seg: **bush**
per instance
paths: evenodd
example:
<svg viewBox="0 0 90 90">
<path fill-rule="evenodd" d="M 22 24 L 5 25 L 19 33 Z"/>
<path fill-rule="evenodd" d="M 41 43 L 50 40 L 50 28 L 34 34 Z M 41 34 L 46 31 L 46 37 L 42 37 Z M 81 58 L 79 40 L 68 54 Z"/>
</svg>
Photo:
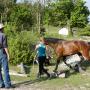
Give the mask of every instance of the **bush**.
<svg viewBox="0 0 90 90">
<path fill-rule="evenodd" d="M 30 33 L 32 32 L 26 31 L 19 33 L 14 36 L 15 37 L 10 37 L 8 41 L 9 45 L 10 58 L 10 62 L 11 64 L 15 64 L 15 65 L 20 63 L 23 62 L 25 64 L 30 64 L 32 61 L 34 57 L 35 52 L 34 51 L 35 41 L 36 37 L 34 36 L 37 36 Z"/>
<path fill-rule="evenodd" d="M 90 36 L 90 25 L 87 25 L 86 27 L 80 30 L 78 31 L 80 32 L 78 32 L 80 36 Z"/>
</svg>

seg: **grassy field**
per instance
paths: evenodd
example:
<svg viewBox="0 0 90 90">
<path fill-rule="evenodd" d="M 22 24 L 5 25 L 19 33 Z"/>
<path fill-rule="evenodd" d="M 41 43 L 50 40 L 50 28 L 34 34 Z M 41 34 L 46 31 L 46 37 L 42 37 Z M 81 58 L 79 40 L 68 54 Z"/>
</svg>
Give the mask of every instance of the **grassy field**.
<svg viewBox="0 0 90 90">
<path fill-rule="evenodd" d="M 41 79 L 37 79 L 38 65 L 36 65 L 33 67 L 32 65 L 31 70 L 29 75 L 28 73 L 28 77 L 13 76 L 11 76 L 11 80 L 16 82 L 13 83 L 16 84 L 21 84 L 19 85 L 25 84 L 26 88 L 29 84 L 30 87 L 32 87 L 37 90 L 36 88 L 38 88 L 40 90 L 90 90 L 90 69 L 89 65 L 90 63 L 88 63 L 88 66 L 85 72 L 79 73 L 72 73 L 66 78 L 59 78 L 61 77 L 55 78 L 47 79 L 45 75 L 40 78 Z M 55 66 L 49 66 L 47 67 L 49 70 L 49 72 L 53 72 L 51 71 L 53 70 Z M 17 72 L 18 68 L 14 66 L 13 67 L 12 69 L 11 67 L 13 66 L 10 66 L 10 70 L 11 69 L 16 70 Z"/>
</svg>

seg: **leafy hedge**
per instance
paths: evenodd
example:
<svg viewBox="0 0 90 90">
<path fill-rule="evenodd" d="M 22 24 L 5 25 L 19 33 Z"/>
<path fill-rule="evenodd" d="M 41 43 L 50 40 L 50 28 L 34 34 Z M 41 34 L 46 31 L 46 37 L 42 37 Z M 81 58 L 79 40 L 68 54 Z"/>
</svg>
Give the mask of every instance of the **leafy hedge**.
<svg viewBox="0 0 90 90">
<path fill-rule="evenodd" d="M 26 64 L 30 64 L 32 61 L 34 57 L 35 53 L 34 49 L 35 47 L 35 43 L 37 39 L 37 35 L 32 34 L 30 31 L 23 31 L 25 32 L 16 33 L 12 35 L 8 36 L 8 42 L 10 57 L 10 63 L 15 65 L 20 63 L 21 62 L 25 63 Z"/>
<path fill-rule="evenodd" d="M 26 30 L 20 32 L 16 31 L 17 28 L 15 24 L 13 25 L 10 23 L 5 23 L 5 34 L 7 35 L 8 41 L 8 45 L 10 56 L 10 64 L 12 64 L 16 65 L 22 62 L 25 64 L 31 64 L 34 59 L 35 53 L 36 53 L 35 50 L 35 46 L 39 38 L 39 37 L 38 33 L 31 30 L 28 31 Z"/>
</svg>

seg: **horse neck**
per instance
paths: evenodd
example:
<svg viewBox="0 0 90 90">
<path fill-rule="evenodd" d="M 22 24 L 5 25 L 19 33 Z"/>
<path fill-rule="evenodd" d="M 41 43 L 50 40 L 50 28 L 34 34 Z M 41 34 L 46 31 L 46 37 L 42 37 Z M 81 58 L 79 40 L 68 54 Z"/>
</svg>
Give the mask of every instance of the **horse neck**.
<svg viewBox="0 0 90 90">
<path fill-rule="evenodd" d="M 90 44 L 88 44 L 88 47 L 90 51 Z"/>
<path fill-rule="evenodd" d="M 48 44 L 51 48 L 56 49 L 57 45 L 56 43 L 48 43 Z"/>
</svg>

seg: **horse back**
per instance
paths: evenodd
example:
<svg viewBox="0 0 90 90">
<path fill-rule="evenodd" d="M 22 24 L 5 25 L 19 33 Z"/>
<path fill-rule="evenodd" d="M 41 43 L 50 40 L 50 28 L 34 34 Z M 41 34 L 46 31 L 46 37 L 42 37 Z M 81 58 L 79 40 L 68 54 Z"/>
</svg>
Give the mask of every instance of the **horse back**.
<svg viewBox="0 0 90 90">
<path fill-rule="evenodd" d="M 57 54 L 64 55 L 62 56 L 69 55 L 70 55 L 74 53 L 78 52 L 78 43 L 74 41 L 61 41 L 63 42 L 59 42 L 56 49 Z"/>
<path fill-rule="evenodd" d="M 74 40 L 70 41 L 64 41 L 62 42 L 63 48 L 63 55 L 68 55 L 75 54 L 79 52 L 81 52 L 88 48 L 88 44 L 84 41 Z"/>
</svg>

